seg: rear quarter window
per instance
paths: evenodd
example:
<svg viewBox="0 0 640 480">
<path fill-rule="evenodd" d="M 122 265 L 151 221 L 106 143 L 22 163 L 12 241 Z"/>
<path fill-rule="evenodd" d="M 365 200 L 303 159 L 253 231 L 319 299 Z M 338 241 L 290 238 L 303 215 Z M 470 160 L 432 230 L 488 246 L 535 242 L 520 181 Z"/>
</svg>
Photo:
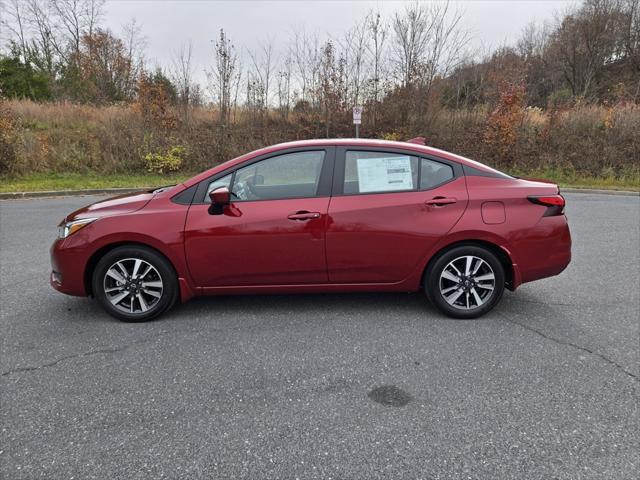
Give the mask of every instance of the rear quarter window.
<svg viewBox="0 0 640 480">
<path fill-rule="evenodd" d="M 447 182 L 454 178 L 454 170 L 450 165 L 427 159 L 421 159 L 420 178 L 420 189 L 423 190 L 430 189 Z"/>
</svg>

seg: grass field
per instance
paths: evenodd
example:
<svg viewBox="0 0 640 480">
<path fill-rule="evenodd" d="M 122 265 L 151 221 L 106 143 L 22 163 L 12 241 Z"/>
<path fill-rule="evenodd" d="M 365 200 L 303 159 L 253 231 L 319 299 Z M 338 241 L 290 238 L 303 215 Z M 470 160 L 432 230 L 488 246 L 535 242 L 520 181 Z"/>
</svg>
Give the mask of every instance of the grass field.
<svg viewBox="0 0 640 480">
<path fill-rule="evenodd" d="M 62 174 L 44 174 L 40 173 L 17 177 L 0 176 L 0 192 L 19 192 L 42 191 L 94 189 L 103 188 L 121 188 L 152 187 L 175 184 L 191 177 L 194 173 L 187 173 L 163 175 L 145 174 L 78 174 L 74 173 Z M 571 173 L 548 170 L 540 170 L 529 172 L 520 171 L 511 173 L 519 176 L 552 180 L 558 183 L 561 187 L 590 188 L 619 190 L 640 191 L 640 178 L 636 175 L 631 175 L 620 177 L 592 177 Z"/>
<path fill-rule="evenodd" d="M 20 192 L 95 189 L 103 188 L 152 187 L 176 184 L 194 175 L 190 174 L 170 175 L 136 174 L 109 174 L 105 175 L 91 174 L 36 174 L 18 177 L 0 177 L 0 192 Z"/>
<path fill-rule="evenodd" d="M 585 188 L 604 189 L 634 191 L 640 191 L 640 174 L 636 171 L 630 171 L 624 174 L 602 176 L 596 177 L 578 173 L 574 171 L 564 171 L 552 169 L 541 169 L 530 171 L 512 171 L 507 173 L 520 177 L 546 179 L 556 182 L 560 187 Z"/>
</svg>

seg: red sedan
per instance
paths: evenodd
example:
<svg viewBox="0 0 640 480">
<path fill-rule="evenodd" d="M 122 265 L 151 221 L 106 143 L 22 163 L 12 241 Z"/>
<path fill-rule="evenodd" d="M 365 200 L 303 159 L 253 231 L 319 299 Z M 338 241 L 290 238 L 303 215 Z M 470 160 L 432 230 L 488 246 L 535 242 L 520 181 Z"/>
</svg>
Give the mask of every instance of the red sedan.
<svg viewBox="0 0 640 480">
<path fill-rule="evenodd" d="M 59 237 L 51 248 L 52 269 L 51 282 L 54 288 L 69 295 L 94 296 L 109 314 L 126 321 L 146 321 L 195 295 L 358 291 L 424 291 L 432 304 L 450 317 L 475 318 L 494 308 L 506 287 L 514 291 L 520 284 L 561 273 L 571 261 L 571 240 L 564 208 L 565 202 L 556 184 L 514 178 L 477 162 L 421 144 L 354 139 L 300 141 L 268 147 L 228 161 L 178 185 L 101 201 L 68 215 L 59 226 Z"/>
</svg>

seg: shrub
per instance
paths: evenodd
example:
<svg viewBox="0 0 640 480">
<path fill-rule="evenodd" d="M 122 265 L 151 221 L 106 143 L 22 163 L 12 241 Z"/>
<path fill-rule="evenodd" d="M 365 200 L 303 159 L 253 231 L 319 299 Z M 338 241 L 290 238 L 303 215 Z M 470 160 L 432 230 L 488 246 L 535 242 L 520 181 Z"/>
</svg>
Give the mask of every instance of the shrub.
<svg viewBox="0 0 640 480">
<path fill-rule="evenodd" d="M 0 173 L 8 173 L 15 164 L 16 157 L 15 152 L 13 135 L 14 137 L 15 127 L 14 120 L 11 114 L 4 106 L 0 99 Z"/>
<path fill-rule="evenodd" d="M 397 132 L 390 132 L 382 134 L 382 138 L 385 140 L 394 141 L 402 141 L 403 139 L 401 134 Z"/>
<path fill-rule="evenodd" d="M 524 95 L 525 91 L 524 86 L 520 85 L 505 84 L 501 86 L 499 103 L 487 119 L 484 141 L 488 151 L 491 155 L 501 160 L 507 159 L 515 163 L 517 160 L 517 153 L 515 149 L 518 139 L 518 131 L 521 126 L 524 115 Z"/>
<path fill-rule="evenodd" d="M 181 146 L 173 146 L 168 149 L 164 155 L 159 153 L 150 153 L 145 156 L 145 163 L 147 171 L 160 174 L 179 171 L 183 163 L 183 157 L 185 153 L 185 148 Z"/>
<path fill-rule="evenodd" d="M 187 173 L 198 172 L 252 150 L 279 142 L 324 136 L 324 128 L 318 127 L 310 114 L 292 114 L 286 119 L 278 115 L 266 116 L 258 128 L 240 106 L 232 116 L 232 121 L 223 128 L 217 124 L 218 113 L 210 107 L 198 107 L 189 111 L 188 119 L 178 121 L 169 128 L 162 120 L 176 116 L 176 109 L 168 104 L 155 122 L 136 105 L 119 104 L 100 107 L 67 103 L 37 103 L 25 100 L 7 100 L 0 103 L 0 167 L 6 174 L 21 175 L 40 172 L 112 174 L 179 171 Z M 572 172 L 576 174 L 617 178 L 637 177 L 640 167 L 640 105 L 619 103 L 608 106 L 581 104 L 561 109 L 525 108 L 518 95 L 506 95 L 495 109 L 485 105 L 459 110 L 441 109 L 429 123 L 402 123 L 390 121 L 381 115 L 375 128 L 364 118 L 363 137 L 405 140 L 419 135 L 426 137 L 428 145 L 454 152 L 508 171 L 513 168 L 524 175 L 537 171 Z M 353 128 L 348 117 L 334 119 L 335 136 L 352 137 Z"/>
</svg>

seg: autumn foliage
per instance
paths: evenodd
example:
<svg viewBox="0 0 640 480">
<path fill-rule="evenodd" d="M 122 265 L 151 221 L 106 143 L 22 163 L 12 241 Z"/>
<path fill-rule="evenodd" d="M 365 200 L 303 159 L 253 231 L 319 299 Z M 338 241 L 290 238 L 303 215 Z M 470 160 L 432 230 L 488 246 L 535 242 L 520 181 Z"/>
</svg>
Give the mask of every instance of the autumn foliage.
<svg viewBox="0 0 640 480">
<path fill-rule="evenodd" d="M 213 32 L 216 40 L 210 48 L 206 87 L 195 81 L 190 44 L 181 48 L 171 67 L 149 69 L 140 46 L 141 32 L 133 23 L 121 37 L 100 25 L 102 0 L 46 1 L 51 8 L 46 15 L 37 9 L 39 2 L 10 1 L 3 25 L 10 33 L 10 45 L 0 57 L 0 144 L 0 174 L 21 175 L 32 172 L 195 172 L 251 150 L 282 141 L 322 137 L 352 137 L 351 108 L 356 105 L 364 106 L 362 137 L 402 140 L 423 135 L 428 143 L 518 173 L 545 171 L 616 178 L 640 177 L 640 0 L 587 0 L 568 8 L 549 25 L 528 25 L 515 45 L 502 47 L 481 57 L 469 53 L 468 36 L 461 28 L 461 14 L 448 2 L 406 3 L 386 18 L 372 11 L 341 36 L 333 38 L 295 29 L 279 48 L 267 40 L 253 51 L 237 46 L 223 29 Z M 56 22 L 68 21 L 71 28 L 54 29 Z M 29 19 L 25 23 L 5 20 Z"/>
<path fill-rule="evenodd" d="M 517 85 L 505 83 L 500 86 L 499 100 L 495 108 L 487 117 L 484 138 L 484 143 L 491 156 L 497 158 L 502 158 L 504 163 L 514 162 L 517 158 L 518 135 L 521 129 L 524 116 L 524 100 L 525 90 L 523 85 Z"/>
</svg>

